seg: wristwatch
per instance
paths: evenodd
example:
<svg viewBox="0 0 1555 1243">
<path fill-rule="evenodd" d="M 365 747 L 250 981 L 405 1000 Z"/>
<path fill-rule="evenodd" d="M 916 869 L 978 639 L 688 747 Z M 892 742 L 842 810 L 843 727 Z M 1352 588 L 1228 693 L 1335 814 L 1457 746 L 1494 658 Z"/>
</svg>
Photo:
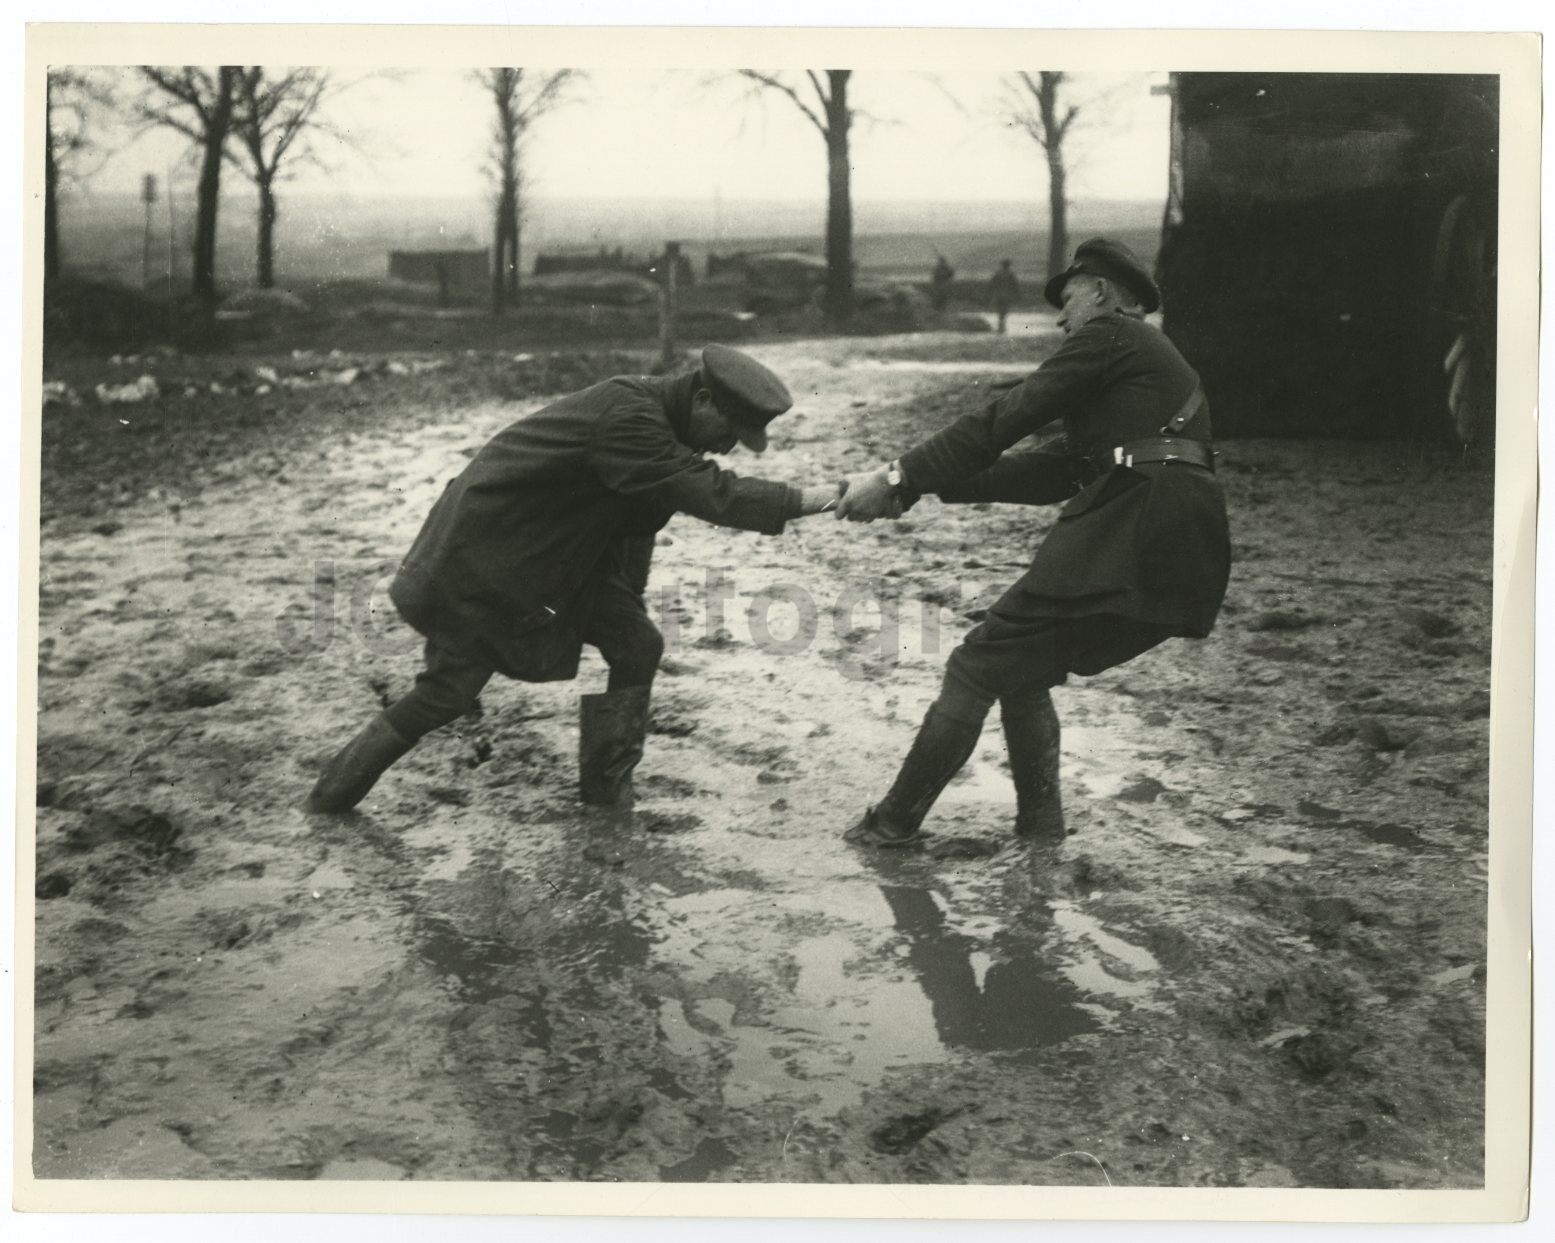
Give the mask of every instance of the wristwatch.
<svg viewBox="0 0 1555 1243">
<path fill-rule="evenodd" d="M 886 466 L 886 476 L 888 484 L 894 491 L 902 491 L 905 485 L 905 478 L 898 461 L 893 460 Z"/>
</svg>

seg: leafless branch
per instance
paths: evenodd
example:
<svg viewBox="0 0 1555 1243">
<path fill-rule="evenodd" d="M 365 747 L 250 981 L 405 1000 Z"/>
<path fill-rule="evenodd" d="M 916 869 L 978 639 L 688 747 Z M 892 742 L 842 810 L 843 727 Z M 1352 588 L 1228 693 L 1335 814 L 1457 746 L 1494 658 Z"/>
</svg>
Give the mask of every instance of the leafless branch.
<svg viewBox="0 0 1555 1243">
<path fill-rule="evenodd" d="M 740 69 L 739 75 L 788 97 L 824 138 L 827 132 L 827 126 L 820 116 L 802 99 L 795 88 L 774 74 L 750 69 Z"/>
</svg>

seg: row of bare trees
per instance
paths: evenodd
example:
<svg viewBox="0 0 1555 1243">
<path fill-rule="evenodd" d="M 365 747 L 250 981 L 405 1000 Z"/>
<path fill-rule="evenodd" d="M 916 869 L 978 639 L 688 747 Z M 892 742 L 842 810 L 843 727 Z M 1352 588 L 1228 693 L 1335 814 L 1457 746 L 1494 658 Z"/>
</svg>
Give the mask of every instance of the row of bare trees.
<svg viewBox="0 0 1555 1243">
<path fill-rule="evenodd" d="M 275 70 L 257 66 L 143 67 L 138 72 L 144 90 L 131 109 L 141 124 L 170 129 L 188 138 L 198 155 L 192 290 L 207 305 L 216 301 L 216 239 L 222 170 L 233 165 L 254 185 L 258 197 L 256 279 L 262 289 L 275 282 L 275 232 L 280 213 L 277 185 L 292 165 L 318 161 L 315 137 L 350 141 L 325 115 L 325 104 L 348 84 L 317 68 Z M 516 303 L 520 286 L 525 142 L 536 122 L 574 96 L 580 72 L 501 67 L 476 71 L 474 77 L 493 105 L 489 166 L 495 186 L 491 304 L 495 315 Z M 736 71 L 756 96 L 783 97 L 816 130 L 825 147 L 827 184 L 825 313 L 832 324 L 845 324 L 853 313 L 854 291 L 850 138 L 857 114 L 848 97 L 852 70 L 777 71 L 746 69 Z M 94 147 L 91 114 L 117 106 L 109 86 L 90 72 L 56 68 L 48 73 L 45 205 L 45 266 L 48 277 L 58 277 L 62 267 L 57 199 L 63 179 L 79 174 Z M 1053 71 L 1022 71 L 1010 77 L 1005 119 L 1028 134 L 1045 155 L 1049 192 L 1049 268 L 1057 271 L 1067 257 L 1067 175 L 1071 164 L 1066 146 L 1083 104 L 1069 97 L 1065 74 Z M 1100 111 L 1095 100 L 1084 105 L 1093 113 Z"/>
<path fill-rule="evenodd" d="M 276 186 L 285 166 L 317 158 L 309 139 L 319 133 L 345 138 L 321 117 L 321 109 L 336 87 L 328 71 L 310 68 L 274 71 L 258 66 L 221 66 L 214 70 L 186 65 L 175 68 L 145 67 L 140 70 L 151 90 L 138 107 L 148 123 L 172 129 L 188 138 L 199 151 L 192 290 L 199 300 L 212 303 L 217 297 L 215 251 L 221 171 L 232 162 L 255 187 L 258 195 L 256 281 L 261 288 L 272 288 L 275 280 L 275 231 L 280 212 Z"/>
<path fill-rule="evenodd" d="M 256 279 L 260 287 L 274 287 L 275 228 L 279 215 L 277 183 L 288 163 L 315 158 L 309 136 L 325 132 L 341 137 L 319 114 L 333 87 L 329 73 L 318 69 L 268 70 L 262 67 L 142 67 L 138 72 L 143 89 L 129 109 L 137 125 L 168 128 L 189 139 L 199 157 L 191 292 L 204 303 L 216 301 L 216 242 L 222 170 L 230 163 L 254 184 L 258 193 Z M 64 269 L 58 203 L 63 182 L 83 175 L 85 158 L 103 146 L 93 127 L 104 128 L 112 111 L 121 103 L 110 81 L 88 70 L 50 69 L 46 85 L 45 270 L 47 279 L 57 279 Z"/>
</svg>

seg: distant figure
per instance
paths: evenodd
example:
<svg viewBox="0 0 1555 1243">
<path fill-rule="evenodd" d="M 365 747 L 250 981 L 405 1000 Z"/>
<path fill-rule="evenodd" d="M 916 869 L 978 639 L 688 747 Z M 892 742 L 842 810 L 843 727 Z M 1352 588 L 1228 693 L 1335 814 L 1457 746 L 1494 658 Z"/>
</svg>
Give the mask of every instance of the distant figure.
<svg viewBox="0 0 1555 1243">
<path fill-rule="evenodd" d="M 990 296 L 998 317 L 997 333 L 1005 334 L 1008 313 L 1019 298 L 1020 288 L 1019 282 L 1012 269 L 1012 260 L 1003 259 L 1000 267 L 991 278 L 989 286 Z"/>
<path fill-rule="evenodd" d="M 951 284 L 956 273 L 943 254 L 938 254 L 936 263 L 931 273 L 931 285 L 930 296 L 933 309 L 937 312 L 943 312 L 947 306 Z"/>
</svg>

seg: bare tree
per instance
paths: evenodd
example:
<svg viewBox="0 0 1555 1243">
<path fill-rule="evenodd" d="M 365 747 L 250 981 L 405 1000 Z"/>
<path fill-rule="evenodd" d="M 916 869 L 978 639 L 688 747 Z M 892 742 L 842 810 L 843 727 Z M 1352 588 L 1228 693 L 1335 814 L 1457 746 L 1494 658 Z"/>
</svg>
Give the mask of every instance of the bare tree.
<svg viewBox="0 0 1555 1243">
<path fill-rule="evenodd" d="M 517 302 L 521 266 L 522 166 L 523 142 L 530 127 L 543 115 L 565 102 L 568 88 L 581 76 L 577 70 L 540 71 L 514 67 L 501 67 L 477 71 L 477 79 L 490 94 L 495 108 L 490 156 L 491 168 L 497 184 L 493 242 L 492 313 L 500 316 L 508 304 Z"/>
<path fill-rule="evenodd" d="M 50 68 L 46 76 L 46 121 L 44 231 L 45 279 L 53 281 L 63 272 L 63 257 L 60 239 L 58 203 L 63 183 L 73 177 L 85 175 L 82 160 L 94 148 L 93 127 L 99 113 L 113 107 L 113 93 L 108 83 L 87 69 L 71 68 Z"/>
<path fill-rule="evenodd" d="M 1074 77 L 1061 71 L 1019 71 L 1010 78 L 1006 114 L 1009 122 L 1023 130 L 1042 150 L 1047 164 L 1050 218 L 1048 272 L 1062 271 L 1068 260 L 1068 179 L 1078 164 L 1070 142 L 1076 129 L 1089 119 L 1112 117 L 1121 93 L 1129 87 L 1116 82 L 1100 86 L 1082 95 L 1074 91 Z"/>
<path fill-rule="evenodd" d="M 246 158 L 235 161 L 258 190 L 256 280 L 261 289 L 274 287 L 274 234 L 280 210 L 275 187 L 285 165 L 315 158 L 309 142 L 310 135 L 328 128 L 319 117 L 322 104 L 340 88 L 326 71 L 314 68 L 299 68 L 277 73 L 258 66 L 242 67 L 238 82 L 238 105 L 232 126 Z M 337 139 L 344 136 L 329 130 Z"/>
<path fill-rule="evenodd" d="M 235 114 L 241 71 L 237 66 L 221 66 L 214 71 L 195 66 L 155 67 L 142 67 L 141 72 L 152 89 L 140 106 L 141 115 L 150 123 L 170 128 L 188 137 L 200 149 L 200 169 L 197 191 L 196 229 L 193 250 L 193 292 L 200 301 L 212 307 L 217 299 L 215 252 L 220 174 Z"/>
<path fill-rule="evenodd" d="M 841 327 L 851 319 L 853 308 L 853 279 L 851 185 L 849 151 L 850 129 L 855 115 L 848 102 L 848 88 L 852 70 L 824 70 L 825 83 L 817 70 L 804 70 L 814 101 L 777 72 L 743 69 L 738 73 L 765 90 L 777 92 L 790 100 L 822 136 L 827 151 L 828 197 L 826 232 L 827 279 L 825 293 L 825 312 L 831 325 Z"/>
<path fill-rule="evenodd" d="M 1079 105 L 1060 103 L 1060 88 L 1067 75 L 1058 71 L 1019 71 L 1014 77 L 1025 95 L 1018 98 L 1010 119 L 1022 128 L 1045 153 L 1048 175 L 1050 229 L 1047 272 L 1062 271 L 1068 256 L 1067 197 L 1067 173 L 1064 144 L 1079 113 Z"/>
</svg>

